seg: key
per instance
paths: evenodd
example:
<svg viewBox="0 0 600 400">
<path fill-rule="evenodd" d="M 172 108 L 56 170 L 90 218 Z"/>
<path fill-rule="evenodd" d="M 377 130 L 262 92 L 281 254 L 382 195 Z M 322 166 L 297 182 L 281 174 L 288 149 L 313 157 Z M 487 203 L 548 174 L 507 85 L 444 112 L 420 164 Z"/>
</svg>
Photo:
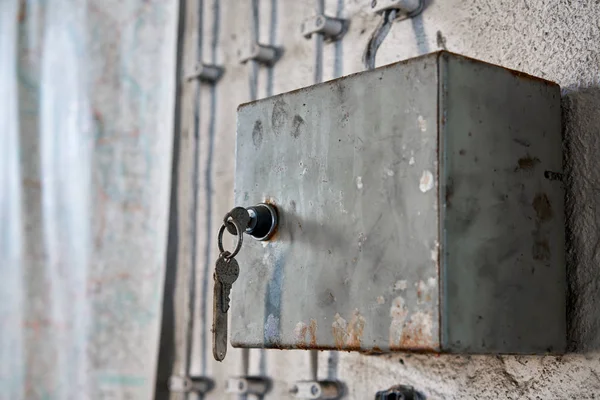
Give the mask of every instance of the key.
<svg viewBox="0 0 600 400">
<path fill-rule="evenodd" d="M 229 295 L 232 285 L 237 279 L 239 275 L 239 266 L 237 262 L 234 258 L 228 258 L 229 252 L 223 252 L 217 261 L 215 269 L 214 278 L 213 317 L 213 356 L 218 361 L 222 361 L 225 357 L 227 350 L 228 322 L 227 315 L 230 300 Z"/>
<path fill-rule="evenodd" d="M 215 272 L 217 278 L 221 284 L 222 289 L 221 292 L 221 309 L 225 314 L 229 308 L 230 297 L 229 296 L 232 285 L 237 279 L 239 275 L 239 265 L 235 258 L 225 258 L 223 255 L 217 260 Z"/>
<path fill-rule="evenodd" d="M 224 222 L 226 226 L 229 233 L 233 235 L 239 235 L 243 234 L 248 227 L 250 223 L 251 219 L 250 215 L 246 209 L 242 207 L 234 207 L 226 216 Z M 242 232 L 236 232 L 236 229 L 229 219 L 230 218 L 237 221 L 239 225 L 242 229 Z"/>
</svg>

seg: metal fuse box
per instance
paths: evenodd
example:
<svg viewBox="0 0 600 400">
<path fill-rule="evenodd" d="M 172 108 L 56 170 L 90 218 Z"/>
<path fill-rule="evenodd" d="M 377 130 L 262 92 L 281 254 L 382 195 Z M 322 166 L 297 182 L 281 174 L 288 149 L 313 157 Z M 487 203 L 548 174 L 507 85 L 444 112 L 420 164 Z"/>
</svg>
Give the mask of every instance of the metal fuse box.
<svg viewBox="0 0 600 400">
<path fill-rule="evenodd" d="M 381 352 L 401 350 L 482 353 L 543 353 L 564 351 L 566 339 L 566 288 L 562 168 L 560 87 L 554 83 L 447 52 L 439 52 L 239 106 L 238 115 L 235 192 L 235 204 L 246 206 L 266 201 L 277 207 L 280 222 L 277 234 L 268 242 L 247 240 L 238 258 L 241 272 L 232 292 L 232 342 L 234 346 L 294 349 L 330 349 Z"/>
</svg>

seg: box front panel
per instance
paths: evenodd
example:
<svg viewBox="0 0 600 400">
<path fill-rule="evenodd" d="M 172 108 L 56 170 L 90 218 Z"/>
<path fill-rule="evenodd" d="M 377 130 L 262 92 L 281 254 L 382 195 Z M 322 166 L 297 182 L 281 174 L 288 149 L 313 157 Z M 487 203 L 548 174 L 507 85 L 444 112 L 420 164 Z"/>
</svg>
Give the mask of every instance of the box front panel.
<svg viewBox="0 0 600 400">
<path fill-rule="evenodd" d="M 274 204 L 279 211 L 280 225 L 275 236 L 268 242 L 246 241 L 238 258 L 241 272 L 232 292 L 232 341 L 234 346 L 278 348 L 315 348 L 382 352 L 397 349 L 437 350 L 439 343 L 438 283 L 437 140 L 437 56 L 429 56 L 390 66 L 241 106 L 238 113 L 235 205 L 249 206 L 264 201 Z"/>
</svg>

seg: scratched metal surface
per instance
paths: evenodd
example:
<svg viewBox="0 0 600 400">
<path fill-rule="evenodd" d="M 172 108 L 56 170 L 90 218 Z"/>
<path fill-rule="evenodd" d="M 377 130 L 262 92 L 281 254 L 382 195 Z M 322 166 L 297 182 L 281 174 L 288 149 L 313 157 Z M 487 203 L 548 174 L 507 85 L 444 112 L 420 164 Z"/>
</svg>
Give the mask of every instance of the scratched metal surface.
<svg viewBox="0 0 600 400">
<path fill-rule="evenodd" d="M 433 55 L 240 106 L 238 113 L 235 194 L 236 204 L 252 204 L 268 200 L 278 208 L 281 222 L 276 236 L 267 243 L 248 240 L 239 257 L 243 269 L 232 293 L 232 344 L 239 346 L 278 348 L 311 348 L 384 352 L 394 349 L 437 349 L 439 344 L 438 286 L 437 246 L 438 235 L 437 204 L 437 58 Z"/>
<path fill-rule="evenodd" d="M 562 141 L 559 85 L 543 80 L 470 59 L 443 53 L 440 59 L 440 79 L 443 89 L 440 99 L 441 141 L 440 161 L 442 212 L 440 253 L 442 276 L 442 349 L 453 352 L 484 353 L 534 353 L 563 352 L 566 345 L 566 278 L 564 232 L 564 185 L 553 175 L 562 174 Z"/>
</svg>

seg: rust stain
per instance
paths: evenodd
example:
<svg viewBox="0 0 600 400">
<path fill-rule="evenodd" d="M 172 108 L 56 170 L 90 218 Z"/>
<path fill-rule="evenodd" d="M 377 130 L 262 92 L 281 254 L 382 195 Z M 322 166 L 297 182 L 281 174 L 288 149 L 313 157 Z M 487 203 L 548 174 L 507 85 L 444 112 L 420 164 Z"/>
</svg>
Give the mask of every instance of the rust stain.
<svg viewBox="0 0 600 400">
<path fill-rule="evenodd" d="M 268 239 L 264 240 L 266 242 L 271 242 L 276 241 L 277 238 L 279 233 L 279 228 L 281 224 L 280 212 L 274 198 L 272 197 L 266 196 L 263 202 L 266 204 L 270 205 L 274 208 L 277 215 L 278 224 L 276 226 L 274 231 Z"/>
<path fill-rule="evenodd" d="M 351 347 L 355 347 L 360 348 L 361 346 L 361 339 L 363 335 L 365 324 L 365 320 L 356 309 L 350 323 L 348 332 L 350 337 L 347 345 Z"/>
<path fill-rule="evenodd" d="M 359 311 L 355 310 L 349 323 L 338 313 L 334 316 L 334 321 L 332 325 L 332 331 L 336 348 L 339 350 L 361 350 L 361 341 L 364 331 L 366 321 Z"/>
<path fill-rule="evenodd" d="M 306 341 L 306 335 L 308 331 L 308 327 L 305 323 L 301 322 L 299 322 L 296 326 L 295 330 L 294 331 L 296 342 L 296 348 L 301 349 L 307 349 L 308 347 Z"/>
<path fill-rule="evenodd" d="M 400 339 L 398 343 L 389 346 L 393 350 L 434 350 L 432 330 L 432 318 L 429 313 L 417 312 L 412 315 L 404 322 Z"/>
<path fill-rule="evenodd" d="M 518 165 L 515 169 L 515 171 L 524 170 L 529 170 L 533 169 L 536 165 L 540 163 L 540 159 L 536 157 L 531 157 L 528 153 L 526 156 L 521 158 L 517 161 Z"/>
<path fill-rule="evenodd" d="M 343 349 L 345 345 L 347 334 L 346 330 L 347 328 L 347 322 L 341 317 L 339 313 L 336 313 L 332 327 L 332 332 L 334 339 L 336 348 L 339 350 Z"/>
<path fill-rule="evenodd" d="M 317 347 L 317 321 L 311 318 L 309 326 L 303 322 L 299 322 L 296 326 L 294 333 L 296 342 L 295 347 L 298 349 L 313 349 Z M 310 340 L 307 340 L 307 336 L 309 336 Z"/>
<path fill-rule="evenodd" d="M 360 352 L 361 354 L 368 355 L 378 355 L 386 353 L 379 347 L 378 346 L 374 346 L 372 349 L 362 350 Z"/>
<path fill-rule="evenodd" d="M 550 201 L 545 193 L 537 193 L 532 203 L 533 208 L 536 212 L 536 215 L 539 221 L 546 221 L 552 218 L 553 213 Z"/>
<path fill-rule="evenodd" d="M 315 319 L 311 319 L 310 324 L 308 328 L 310 337 L 310 344 L 311 348 L 313 348 L 317 346 L 317 323 Z"/>
</svg>

